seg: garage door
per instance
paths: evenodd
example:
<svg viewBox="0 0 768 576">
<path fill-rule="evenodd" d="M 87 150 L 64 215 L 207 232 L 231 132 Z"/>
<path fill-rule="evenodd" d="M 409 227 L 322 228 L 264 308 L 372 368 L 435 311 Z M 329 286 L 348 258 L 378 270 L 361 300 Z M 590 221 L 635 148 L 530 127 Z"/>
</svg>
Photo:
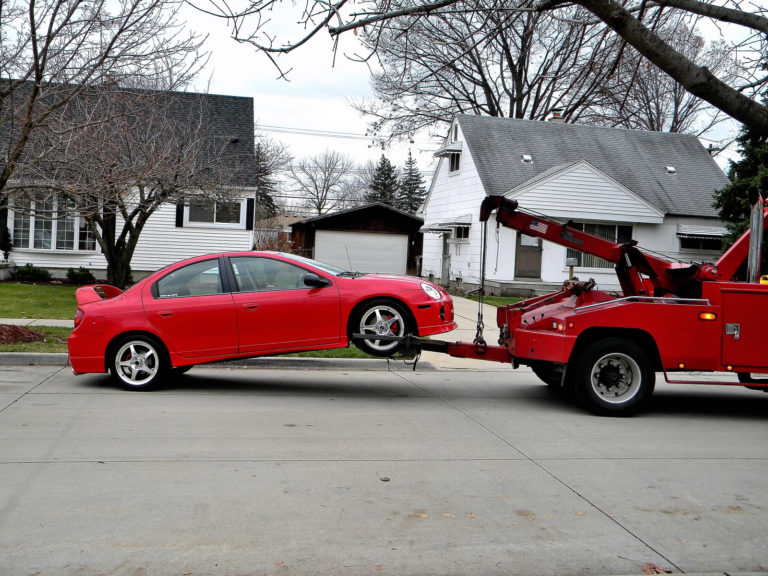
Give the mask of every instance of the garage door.
<svg viewBox="0 0 768 576">
<path fill-rule="evenodd" d="M 354 271 L 405 274 L 407 267 L 408 236 L 403 235 L 317 230 L 315 238 L 315 252 L 314 256 L 316 260 Z"/>
</svg>

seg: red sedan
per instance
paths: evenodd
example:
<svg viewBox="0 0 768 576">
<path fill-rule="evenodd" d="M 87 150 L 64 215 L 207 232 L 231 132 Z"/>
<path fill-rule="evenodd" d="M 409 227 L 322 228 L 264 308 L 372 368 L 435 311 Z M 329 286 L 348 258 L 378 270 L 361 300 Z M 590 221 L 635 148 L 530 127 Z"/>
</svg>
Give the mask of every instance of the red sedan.
<svg viewBox="0 0 768 576">
<path fill-rule="evenodd" d="M 119 383 L 130 389 L 150 389 L 169 371 L 183 372 L 193 365 L 215 361 L 349 346 L 352 334 L 371 334 L 371 338 L 354 342 L 361 350 L 376 356 L 392 356 L 400 346 L 397 340 L 376 338 L 382 336 L 431 335 L 455 329 L 452 299 L 442 288 L 416 277 L 354 273 L 291 254 L 270 252 L 248 252 L 207 255 L 181 261 L 154 273 L 124 291 L 107 285 L 84 286 L 76 292 L 78 306 L 74 329 L 68 341 L 69 358 L 75 374 L 110 372 Z"/>
</svg>

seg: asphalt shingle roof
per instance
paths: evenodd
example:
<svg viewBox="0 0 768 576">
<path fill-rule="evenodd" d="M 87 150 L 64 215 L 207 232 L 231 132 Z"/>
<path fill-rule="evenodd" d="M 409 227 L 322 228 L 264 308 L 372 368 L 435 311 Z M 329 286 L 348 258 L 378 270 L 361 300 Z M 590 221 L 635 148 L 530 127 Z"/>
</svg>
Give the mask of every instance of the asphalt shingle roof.
<svg viewBox="0 0 768 576">
<path fill-rule="evenodd" d="M 695 136 L 689 135 L 589 126 L 585 125 L 463 115 L 457 118 L 485 190 L 488 195 L 501 195 L 543 173 L 559 166 L 584 160 L 637 194 L 667 214 L 718 218 L 717 212 L 712 206 L 712 193 L 730 182 Z M 522 162 L 523 153 L 532 156 L 533 163 Z M 668 173 L 667 166 L 675 167 L 675 174 Z"/>
</svg>

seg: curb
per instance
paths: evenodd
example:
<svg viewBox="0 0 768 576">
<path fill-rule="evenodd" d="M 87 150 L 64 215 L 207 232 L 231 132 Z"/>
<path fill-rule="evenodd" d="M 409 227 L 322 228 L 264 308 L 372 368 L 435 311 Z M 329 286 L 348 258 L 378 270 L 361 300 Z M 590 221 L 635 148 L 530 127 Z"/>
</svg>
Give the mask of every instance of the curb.
<svg viewBox="0 0 768 576">
<path fill-rule="evenodd" d="M 284 357 L 261 357 L 247 359 L 233 360 L 197 365 L 202 367 L 240 369 L 320 370 L 393 371 L 413 371 L 413 363 L 400 360 L 374 359 L 344 359 L 322 358 Z M 64 353 L 37 353 L 7 352 L 0 354 L 0 365 L 9 365 L 28 366 L 32 365 L 49 366 L 68 366 L 68 355 Z M 430 362 L 420 361 L 417 366 L 418 371 L 431 371 L 437 369 Z"/>
</svg>

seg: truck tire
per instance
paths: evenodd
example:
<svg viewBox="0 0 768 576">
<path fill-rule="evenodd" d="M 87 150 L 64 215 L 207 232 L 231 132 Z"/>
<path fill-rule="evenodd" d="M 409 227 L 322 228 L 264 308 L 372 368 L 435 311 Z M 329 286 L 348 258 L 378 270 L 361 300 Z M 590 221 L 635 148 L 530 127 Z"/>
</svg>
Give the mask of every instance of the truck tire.
<svg viewBox="0 0 768 576">
<path fill-rule="evenodd" d="M 652 362 L 647 352 L 634 341 L 623 338 L 604 338 L 591 344 L 584 351 L 576 365 L 574 377 L 575 392 L 582 405 L 593 413 L 601 415 L 626 416 L 635 413 L 650 397 L 655 386 L 655 375 Z"/>
</svg>

